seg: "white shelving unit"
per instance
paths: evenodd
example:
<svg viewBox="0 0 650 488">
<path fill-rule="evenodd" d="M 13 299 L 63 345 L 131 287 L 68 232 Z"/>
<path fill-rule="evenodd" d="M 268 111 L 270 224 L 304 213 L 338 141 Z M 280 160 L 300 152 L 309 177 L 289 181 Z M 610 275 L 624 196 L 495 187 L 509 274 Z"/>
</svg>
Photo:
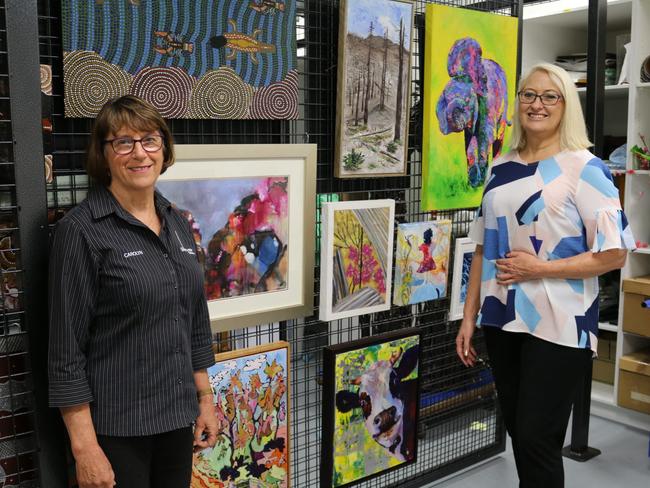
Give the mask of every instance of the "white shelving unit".
<svg viewBox="0 0 650 488">
<path fill-rule="evenodd" d="M 636 144 L 641 145 L 640 133 L 650 138 L 650 83 L 640 83 L 640 69 L 642 62 L 650 53 L 650 0 L 632 0 L 632 49 L 630 53 L 630 77 L 627 143 L 629 148 Z M 650 170 L 636 170 L 631 155 L 628 157 L 625 190 L 625 211 L 636 239 L 647 243 L 650 242 Z M 650 337 L 644 337 L 623 331 L 622 318 L 625 305 L 625 295 L 621 292 L 619 310 L 616 371 L 614 387 L 614 403 L 616 403 L 619 381 L 618 360 L 621 356 L 650 346 Z M 640 248 L 629 254 L 627 262 L 621 273 L 621 280 L 628 278 L 650 274 L 650 248 Z M 630 410 L 619 408 L 635 417 L 642 427 L 650 430 L 650 416 Z"/>
<path fill-rule="evenodd" d="M 606 50 L 614 53 L 616 49 L 616 35 L 631 33 L 632 50 L 630 54 L 630 84 L 605 86 L 605 121 L 604 134 L 626 137 L 628 147 L 641 143 L 638 133 L 642 133 L 650 139 L 650 83 L 640 83 L 640 63 L 650 52 L 650 0 L 608 0 Z M 522 71 L 540 61 L 552 62 L 560 55 L 587 52 L 588 32 L 588 0 L 559 0 L 524 7 L 523 17 L 524 21 L 522 44 Z M 617 332 L 616 371 L 614 386 L 594 381 L 592 385 L 592 413 L 638 428 L 650 430 L 650 416 L 617 406 L 618 376 L 618 365 L 620 356 L 650 345 L 650 340 L 623 332 L 621 325 L 624 297 L 621 293 L 618 325 L 599 323 L 599 329 Z M 630 157 L 625 171 L 616 172 L 625 175 L 625 210 L 636 239 L 650 243 L 650 171 L 634 170 Z M 642 248 L 630 254 L 625 267 L 621 272 L 621 278 L 650 274 L 650 248 Z M 584 103 L 586 89 L 578 89 Z"/>
<path fill-rule="evenodd" d="M 554 62 L 557 56 L 578 53 L 586 53 L 588 40 L 588 8 L 589 0 L 558 0 L 550 2 L 524 7 L 523 15 L 524 23 L 522 39 L 522 72 L 539 61 Z M 604 135 L 625 137 L 628 114 L 627 110 L 628 106 L 627 102 L 629 86 L 625 85 L 610 85 L 605 87 L 604 126 Z M 632 0 L 608 0 L 606 51 L 616 52 L 616 35 L 630 33 L 631 25 Z M 586 88 L 580 88 L 581 100 L 585 100 Z"/>
</svg>

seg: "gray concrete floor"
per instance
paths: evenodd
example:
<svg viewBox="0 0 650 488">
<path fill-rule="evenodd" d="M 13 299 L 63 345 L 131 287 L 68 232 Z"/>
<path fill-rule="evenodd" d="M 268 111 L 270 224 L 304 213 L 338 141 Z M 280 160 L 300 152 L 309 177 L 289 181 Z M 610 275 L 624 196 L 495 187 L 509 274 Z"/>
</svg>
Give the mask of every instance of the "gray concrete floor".
<svg viewBox="0 0 650 488">
<path fill-rule="evenodd" d="M 650 433 L 630 428 L 592 415 L 590 422 L 590 446 L 600 449 L 603 454 L 583 463 L 564 458 L 565 488 L 650 488 L 650 462 L 649 451 Z M 509 488 L 518 486 L 516 471 L 509 438 L 506 452 L 488 462 L 446 479 L 428 485 L 423 488 Z"/>
</svg>

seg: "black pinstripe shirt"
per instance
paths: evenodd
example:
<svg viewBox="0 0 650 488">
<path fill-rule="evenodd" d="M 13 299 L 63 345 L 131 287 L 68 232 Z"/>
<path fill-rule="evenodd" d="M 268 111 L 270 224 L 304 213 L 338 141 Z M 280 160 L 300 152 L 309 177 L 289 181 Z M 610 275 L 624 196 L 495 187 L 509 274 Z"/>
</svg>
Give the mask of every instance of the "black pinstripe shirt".
<svg viewBox="0 0 650 488">
<path fill-rule="evenodd" d="M 199 415 L 193 371 L 214 365 L 208 312 L 203 287 L 203 274 L 197 259 L 195 246 L 188 222 L 159 193 L 155 193 L 155 205 L 162 222 L 162 229 L 159 237 L 122 208 L 106 188 L 98 187 L 91 190 L 87 199 L 68 213 L 57 225 L 50 257 L 49 288 L 50 322 L 49 364 L 49 400 L 52 407 L 71 406 L 89 402 L 94 425 L 98 434 L 118 436 L 150 435 L 188 426 Z"/>
</svg>

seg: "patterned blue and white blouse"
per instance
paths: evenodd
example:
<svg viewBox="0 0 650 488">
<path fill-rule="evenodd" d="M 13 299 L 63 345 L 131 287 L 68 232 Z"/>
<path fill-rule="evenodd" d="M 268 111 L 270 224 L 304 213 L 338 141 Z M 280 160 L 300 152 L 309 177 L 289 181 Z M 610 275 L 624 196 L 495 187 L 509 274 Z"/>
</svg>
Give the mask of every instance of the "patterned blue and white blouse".
<svg viewBox="0 0 650 488">
<path fill-rule="evenodd" d="M 482 202 L 469 235 L 477 244 L 483 245 L 482 279 L 480 299 L 481 305 L 477 325 L 495 326 L 507 331 L 524 332 L 560 345 L 596 350 L 598 327 L 598 278 L 574 279 L 537 279 L 506 286 L 497 283 L 495 262 L 511 251 L 526 251 L 548 261 L 574 256 L 588 251 L 599 252 L 611 249 L 635 249 L 635 242 L 620 203 L 619 195 L 609 171 L 602 161 L 586 150 L 563 151 L 548 159 L 528 164 L 521 160 L 517 152 L 511 152 L 495 160 L 485 186 Z"/>
</svg>

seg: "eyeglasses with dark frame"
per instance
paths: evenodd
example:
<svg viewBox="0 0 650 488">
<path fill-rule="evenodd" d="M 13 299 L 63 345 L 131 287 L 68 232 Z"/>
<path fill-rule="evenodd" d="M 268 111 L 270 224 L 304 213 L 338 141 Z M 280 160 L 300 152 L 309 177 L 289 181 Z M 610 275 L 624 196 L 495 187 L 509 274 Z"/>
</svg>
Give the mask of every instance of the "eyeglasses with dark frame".
<svg viewBox="0 0 650 488">
<path fill-rule="evenodd" d="M 528 104 L 533 104 L 538 97 L 543 105 L 548 106 L 556 105 L 563 97 L 559 94 L 553 91 L 546 91 L 541 94 L 537 94 L 537 93 L 531 90 L 523 90 L 518 93 L 518 98 L 521 103 Z"/>
<path fill-rule="evenodd" d="M 140 139 L 136 139 L 129 137 L 119 137 L 108 140 L 103 140 L 104 144 L 111 144 L 112 147 L 115 153 L 119 155 L 126 155 L 131 153 L 135 148 L 135 144 L 139 142 L 145 152 L 151 153 L 160 150 L 163 145 L 164 137 L 158 134 L 150 134 Z"/>
</svg>

